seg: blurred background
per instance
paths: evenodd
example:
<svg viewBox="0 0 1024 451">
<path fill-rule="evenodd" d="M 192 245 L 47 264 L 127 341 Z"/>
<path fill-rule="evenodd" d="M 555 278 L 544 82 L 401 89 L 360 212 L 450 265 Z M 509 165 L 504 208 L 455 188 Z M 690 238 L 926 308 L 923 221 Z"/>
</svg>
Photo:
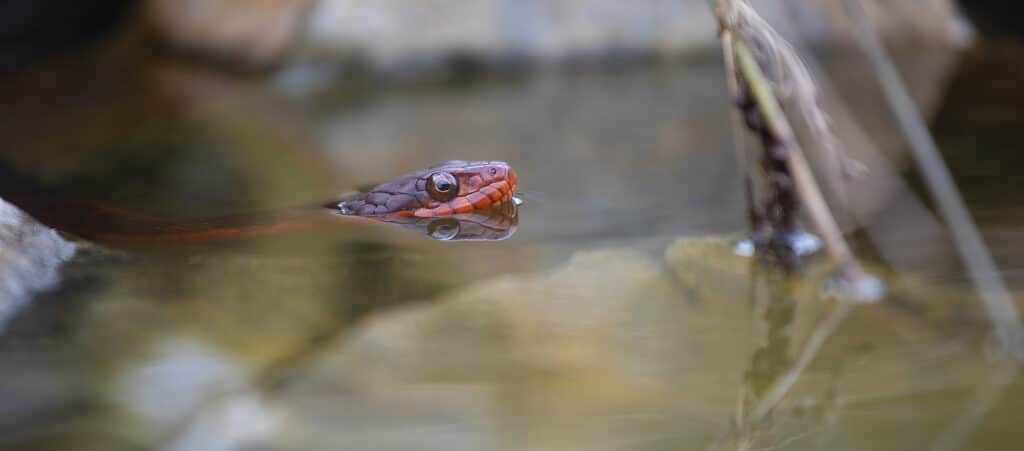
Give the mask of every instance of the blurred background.
<svg viewBox="0 0 1024 451">
<path fill-rule="evenodd" d="M 0 201 L 0 449 L 69 450 L 435 449 L 439 450 L 866 449 L 1020 449 L 1024 381 L 994 348 L 988 322 L 926 192 L 840 2 L 820 0 L 762 0 L 753 5 L 807 59 L 839 138 L 868 171 L 856 180 L 823 183 L 866 266 L 888 283 L 891 292 L 880 303 L 847 308 L 823 296 L 828 262 L 813 259 L 797 281 L 766 273 L 730 251 L 748 225 L 717 27 L 705 0 L 8 0 L 0 8 L 0 199 L 26 193 L 80 199 L 176 221 L 326 202 L 345 192 L 451 159 L 508 161 L 518 174 L 524 203 L 515 235 L 499 243 L 443 243 L 386 228 L 320 231 L 248 242 L 119 248 L 54 233 Z M 1024 283 L 1024 182 L 1018 133 L 1024 117 L 1024 6 L 1013 1 L 867 0 L 862 1 L 929 124 L 1005 279 L 1018 298 Z M 827 169 L 829 155 L 816 154 L 816 165 Z"/>
</svg>

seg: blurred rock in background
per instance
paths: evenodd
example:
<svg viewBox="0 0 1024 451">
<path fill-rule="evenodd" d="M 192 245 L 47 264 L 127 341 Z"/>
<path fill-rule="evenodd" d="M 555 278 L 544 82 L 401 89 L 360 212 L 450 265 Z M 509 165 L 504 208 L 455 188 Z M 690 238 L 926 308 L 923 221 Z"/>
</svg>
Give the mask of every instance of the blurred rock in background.
<svg viewBox="0 0 1024 451">
<path fill-rule="evenodd" d="M 628 2 L 613 0 L 448 0 L 425 2 L 408 2 L 397 0 L 321 0 L 314 9 L 305 39 L 309 47 L 341 56 L 362 55 L 373 65 L 387 67 L 407 62 L 456 54 L 470 54 L 484 59 L 523 58 L 534 61 L 559 61 L 628 55 L 673 56 L 693 50 L 717 46 L 716 27 L 705 0 L 643 0 Z M 949 0 L 882 1 L 872 0 L 867 2 L 883 33 L 892 40 L 918 41 L 934 45 L 962 45 L 969 29 Z M 767 17 L 788 16 L 797 17 L 796 25 L 809 31 L 808 38 L 831 45 L 837 40 L 848 40 L 850 35 L 842 26 L 845 20 L 840 3 L 831 1 L 813 0 L 800 2 L 782 1 L 759 1 L 756 5 Z"/>
<path fill-rule="evenodd" d="M 141 14 L 130 15 L 136 3 L 130 0 L 95 0 L 73 3 L 17 0 L 6 5 L 0 19 L 0 42 L 5 56 L 0 65 L 8 70 L 82 44 L 120 23 L 118 19 L 129 14 L 132 24 L 144 24 L 162 44 L 181 54 L 253 70 L 311 61 L 355 63 L 378 74 L 435 73 L 454 62 L 492 65 L 513 62 L 616 62 L 626 59 L 676 56 L 717 46 L 715 25 L 705 0 L 640 0 L 629 2 L 613 0 L 442 0 L 422 1 L 376 0 L 145 0 Z M 866 0 L 866 8 L 889 43 L 897 46 L 955 48 L 970 41 L 971 29 L 951 0 Z M 821 45 L 833 46 L 849 42 L 851 35 L 840 3 L 824 0 L 793 1 L 771 0 L 756 2 L 758 10 L 787 34 Z"/>
<path fill-rule="evenodd" d="M 456 57 L 477 59 L 484 62 L 614 59 L 629 56 L 671 56 L 715 45 L 715 26 L 705 0 L 639 0 L 628 2 L 613 0 L 441 0 L 423 1 L 377 0 L 146 0 L 141 17 L 166 45 L 186 53 L 255 69 L 311 56 L 344 61 L 358 60 L 376 69 L 399 69 L 414 65 L 433 66 Z M 94 0 L 78 2 L 16 0 L 5 4 L 0 20 L 0 45 L 5 56 L 0 62 L 0 69 L 11 69 L 81 44 L 115 25 L 137 3 L 131 0 Z M 867 0 L 865 5 L 887 39 L 931 46 L 960 46 L 969 39 L 970 29 L 951 0 Z M 850 38 L 840 2 L 813 0 L 798 2 L 771 0 L 757 2 L 758 9 L 767 17 L 787 17 L 812 41 L 831 44 Z"/>
<path fill-rule="evenodd" d="M 716 46 L 715 25 L 705 0 L 639 0 L 625 3 L 617 0 L 444 0 L 422 1 L 384 0 L 185 0 L 148 0 L 147 16 L 164 39 L 175 47 L 259 67 L 315 55 L 317 59 L 360 62 L 376 70 L 391 72 L 410 68 L 434 68 L 454 59 L 470 59 L 484 63 L 529 62 L 600 61 L 649 56 L 664 57 Z M 871 0 L 866 3 L 881 32 L 891 41 L 942 47 L 960 46 L 969 40 L 970 29 L 950 0 L 881 1 Z M 823 0 L 792 2 L 774 0 L 757 2 L 757 7 L 768 17 L 791 17 L 799 32 L 812 41 L 831 45 L 851 38 L 840 3 Z"/>
<path fill-rule="evenodd" d="M 266 67 L 280 61 L 288 49 L 295 41 L 307 17 L 306 12 L 314 2 L 310 0 L 148 0 L 146 6 L 146 14 L 151 24 L 162 40 L 176 50 L 203 57 L 223 60 L 247 67 Z"/>
</svg>

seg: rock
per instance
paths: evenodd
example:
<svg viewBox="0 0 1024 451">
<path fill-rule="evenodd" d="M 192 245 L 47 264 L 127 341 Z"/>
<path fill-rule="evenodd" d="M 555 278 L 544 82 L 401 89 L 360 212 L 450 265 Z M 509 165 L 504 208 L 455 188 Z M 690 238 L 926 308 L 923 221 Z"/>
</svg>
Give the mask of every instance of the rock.
<svg viewBox="0 0 1024 451">
<path fill-rule="evenodd" d="M 75 245 L 61 238 L 56 231 L 42 225 L 12 205 L 0 198 L 0 331 L 11 316 L 35 293 L 53 288 L 59 283 L 59 268 L 75 254 Z"/>
<path fill-rule="evenodd" d="M 396 0 L 320 0 L 312 11 L 305 43 L 311 51 L 343 58 L 363 58 L 374 68 L 393 69 L 407 67 L 410 63 L 427 64 L 455 56 L 468 56 L 487 62 L 515 59 L 544 62 L 595 59 L 607 60 L 630 55 L 671 56 L 718 47 L 716 24 L 705 0 L 643 0 L 628 2 L 612 0 L 490 0 L 411 2 Z M 944 46 L 961 46 L 970 36 L 970 29 L 950 0 L 904 1 L 876 1 L 867 2 L 883 33 L 890 39 Z M 825 0 L 815 0 L 795 6 L 789 1 L 759 1 L 755 6 L 775 25 L 817 43 L 851 42 L 841 4 Z"/>
<path fill-rule="evenodd" d="M 150 0 L 146 6 L 149 20 L 162 38 L 174 48 L 232 62 L 244 66 L 261 68 L 279 62 L 285 51 L 292 45 L 305 18 L 305 12 L 311 4 L 311 0 Z"/>
<path fill-rule="evenodd" d="M 150 0 L 147 5 L 148 17 L 161 36 L 175 48 L 253 67 L 266 67 L 279 62 L 307 60 L 312 54 L 317 61 L 342 62 L 359 61 L 374 70 L 394 74 L 414 68 L 435 69 L 453 62 L 477 61 L 488 64 L 516 61 L 536 62 L 613 61 L 640 56 L 668 57 L 717 47 L 716 24 L 705 0 L 642 0 L 627 2 L 612 0 L 442 0 L 410 2 L 399 0 L 214 0 Z M 950 0 L 894 1 L 871 0 L 865 3 L 883 34 L 892 41 L 943 47 L 960 47 L 970 39 L 971 29 Z M 852 37 L 841 4 L 825 0 L 792 3 L 775 0 L 755 2 L 759 11 L 789 36 L 799 36 L 817 44 L 850 43 Z M 289 49 L 299 50 L 304 56 L 286 55 Z"/>
<path fill-rule="evenodd" d="M 256 272 L 270 261 L 235 265 L 219 259 L 206 271 L 192 258 L 187 272 L 206 275 L 194 286 L 204 291 L 166 303 L 139 301 L 146 293 L 121 286 L 99 294 L 78 314 L 67 340 L 54 345 L 84 359 L 82 379 L 91 382 L 86 414 L 33 425 L 35 436 L 57 442 L 51 449 L 113 449 L 131 443 L 172 450 L 289 449 L 470 450 L 491 449 L 702 449 L 736 437 L 737 407 L 760 404 L 773 386 L 792 383 L 773 409 L 770 421 L 746 423 L 760 448 L 797 439 L 828 425 L 828 449 L 845 449 L 896 418 L 907 433 L 894 435 L 883 449 L 914 449 L 919 435 L 934 436 L 955 419 L 970 396 L 969 387 L 984 380 L 992 367 L 982 351 L 986 322 L 971 313 L 974 301 L 957 289 L 917 283 L 883 272 L 893 288 L 885 303 L 844 307 L 822 296 L 828 265 L 814 262 L 801 277 L 785 278 L 733 254 L 730 237 L 682 238 L 658 252 L 641 252 L 634 246 L 583 251 L 549 271 L 494 277 L 469 277 L 418 302 L 370 313 L 345 333 L 324 333 L 337 328 L 328 304 L 310 303 L 298 290 L 316 288 L 295 279 L 293 296 L 283 300 L 255 281 L 274 273 L 295 278 L 295 270 Z M 246 280 L 252 291 L 210 292 L 221 280 Z M 329 284 L 339 267 L 317 267 L 308 274 Z M 795 366 L 814 337 L 825 337 L 804 367 Z M 986 426 L 1001 427 L 1016 417 L 986 416 Z M 172 271 L 155 270 L 177 288 L 188 290 Z M 137 284 L 153 283 L 138 272 L 124 279 Z M 45 409 L 33 397 L 18 407 Z M 28 433 L 13 445 L 37 444 Z M 935 408 L 920 409 L 922 400 Z"/>
<path fill-rule="evenodd" d="M 861 0 L 865 11 L 879 33 L 892 45 L 905 48 L 963 48 L 973 40 L 973 27 L 957 6 L 957 2 L 950 0 Z M 856 39 L 842 1 L 818 0 L 798 2 L 802 5 L 810 4 L 816 14 L 807 14 L 807 8 L 800 8 L 793 2 L 776 0 L 767 2 L 754 2 L 757 8 L 763 8 L 776 26 L 781 27 L 787 24 L 801 31 L 810 42 L 823 41 L 831 44 L 852 45 Z"/>
<path fill-rule="evenodd" d="M 714 325 L 686 312 L 691 308 L 676 292 L 655 258 L 627 250 L 608 249 L 580 254 L 551 274 L 503 278 L 474 285 L 447 296 L 443 302 L 380 316 L 358 329 L 345 344 L 296 378 L 281 396 L 295 420 L 292 426 L 300 448 L 338 448 L 343 442 L 354 449 L 402 449 L 415 442 L 417 449 L 588 449 L 641 439 L 633 433 L 656 426 L 659 417 L 672 411 L 688 419 L 680 424 L 692 426 L 707 424 L 698 412 L 730 404 L 744 362 L 728 356 L 741 353 L 747 342 L 744 333 L 722 338 L 714 333 Z M 723 303 L 707 307 L 728 317 L 740 317 L 741 304 Z M 437 432 L 417 441 L 411 432 L 424 429 Z M 681 433 L 710 434 L 681 425 Z M 699 380 L 720 381 L 716 388 L 706 387 Z M 527 434 L 501 434 L 505 431 L 531 431 Z M 690 371 L 699 360 L 701 372 Z"/>
<path fill-rule="evenodd" d="M 704 3 L 699 1 L 647 0 L 625 3 L 616 1 L 586 0 L 581 1 L 493 0 L 410 2 L 398 0 L 371 1 L 361 0 L 323 0 L 313 11 L 307 40 L 312 47 L 325 51 L 342 52 L 365 56 L 374 66 L 395 67 L 403 63 L 442 58 L 455 54 L 468 54 L 486 61 L 509 57 L 543 61 L 562 61 L 567 59 L 627 52 L 669 54 L 707 44 L 714 35 L 714 25 Z"/>
<path fill-rule="evenodd" d="M 728 426 L 738 398 L 757 404 L 770 387 L 783 383 L 812 336 L 828 336 L 825 347 L 812 351 L 814 365 L 797 371 L 797 376 L 772 418 L 804 432 L 822 418 L 820 413 L 841 403 L 893 403 L 918 390 L 948 390 L 984 377 L 982 361 L 969 332 L 956 338 L 945 336 L 938 325 L 956 316 L 948 305 L 964 301 L 953 293 L 933 297 L 924 285 L 901 285 L 892 299 L 924 310 L 925 316 L 905 315 L 894 321 L 892 307 L 862 306 L 847 309 L 824 298 L 821 289 L 828 268 L 815 264 L 803 278 L 787 279 L 767 271 L 758 275 L 751 260 L 731 255 L 731 239 L 681 239 L 666 250 L 667 271 L 654 257 L 621 248 L 582 252 L 552 273 L 487 280 L 446 295 L 440 301 L 375 316 L 307 368 L 296 370 L 277 397 L 279 407 L 290 413 L 282 435 L 268 447 L 383 449 L 585 449 L 634 449 L 637 442 L 659 449 L 672 444 L 688 449 L 705 448 L 731 433 Z M 937 410 L 913 420 L 919 429 L 945 423 L 956 410 Z M 860 422 L 843 417 L 830 427 L 842 433 L 858 433 Z M 892 449 L 908 445 L 904 435 Z"/>
</svg>

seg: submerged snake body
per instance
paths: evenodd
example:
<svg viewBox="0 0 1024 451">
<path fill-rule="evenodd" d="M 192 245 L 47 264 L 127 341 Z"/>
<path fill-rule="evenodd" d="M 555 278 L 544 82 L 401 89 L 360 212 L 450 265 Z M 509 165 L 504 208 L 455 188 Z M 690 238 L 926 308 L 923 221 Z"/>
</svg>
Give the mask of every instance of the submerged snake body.
<svg viewBox="0 0 1024 451">
<path fill-rule="evenodd" d="M 107 206 L 69 200 L 10 197 L 12 201 L 44 224 L 99 242 L 118 244 L 136 244 L 219 241 L 247 237 L 261 236 L 374 221 L 398 223 L 407 227 L 419 229 L 432 238 L 446 240 L 491 240 L 507 238 L 516 229 L 515 206 L 510 202 L 515 192 L 517 179 L 514 171 L 504 162 L 450 161 L 424 170 L 404 175 L 345 200 L 324 205 L 283 209 L 270 212 L 227 216 L 187 221 L 177 221 L 151 217 Z"/>
</svg>

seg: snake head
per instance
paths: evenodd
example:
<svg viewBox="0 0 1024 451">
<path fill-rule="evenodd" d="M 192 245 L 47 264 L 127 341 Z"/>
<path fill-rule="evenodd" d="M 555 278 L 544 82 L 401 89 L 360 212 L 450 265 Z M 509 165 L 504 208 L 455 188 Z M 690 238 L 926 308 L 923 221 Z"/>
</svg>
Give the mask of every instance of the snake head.
<svg viewBox="0 0 1024 451">
<path fill-rule="evenodd" d="M 358 194 L 338 205 L 343 214 L 360 216 L 397 218 L 408 217 L 426 218 L 450 216 L 498 206 L 511 201 L 516 190 L 517 176 L 507 163 L 496 161 L 487 162 L 454 160 L 437 165 L 428 169 L 407 174 Z"/>
</svg>

